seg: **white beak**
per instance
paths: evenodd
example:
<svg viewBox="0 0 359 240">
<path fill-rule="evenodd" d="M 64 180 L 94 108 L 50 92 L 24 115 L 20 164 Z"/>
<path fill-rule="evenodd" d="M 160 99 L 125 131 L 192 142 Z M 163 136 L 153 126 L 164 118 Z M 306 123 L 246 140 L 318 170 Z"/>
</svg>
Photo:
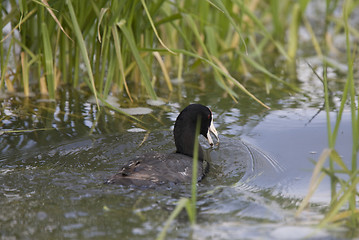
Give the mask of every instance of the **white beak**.
<svg viewBox="0 0 359 240">
<path fill-rule="evenodd" d="M 210 126 L 208 130 L 209 130 L 207 134 L 207 139 L 209 144 L 212 146 L 214 145 L 214 143 L 210 134 L 210 132 L 212 132 L 216 138 L 217 139 L 217 143 L 219 143 L 219 140 L 218 133 L 215 127 L 214 126 L 213 121 L 213 117 L 210 125 Z"/>
</svg>

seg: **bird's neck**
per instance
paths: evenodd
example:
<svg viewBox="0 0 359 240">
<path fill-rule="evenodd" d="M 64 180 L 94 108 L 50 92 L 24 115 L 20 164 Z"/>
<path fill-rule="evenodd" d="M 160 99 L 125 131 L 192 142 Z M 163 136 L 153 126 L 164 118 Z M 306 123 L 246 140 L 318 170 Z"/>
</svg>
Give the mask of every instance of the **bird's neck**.
<svg viewBox="0 0 359 240">
<path fill-rule="evenodd" d="M 175 126 L 174 133 L 176 149 L 176 152 L 179 153 L 187 155 L 191 157 L 193 157 L 195 141 L 195 129 L 187 128 L 181 128 L 177 126 Z M 203 161 L 204 157 L 203 151 L 199 143 L 198 144 L 198 159 Z"/>
</svg>

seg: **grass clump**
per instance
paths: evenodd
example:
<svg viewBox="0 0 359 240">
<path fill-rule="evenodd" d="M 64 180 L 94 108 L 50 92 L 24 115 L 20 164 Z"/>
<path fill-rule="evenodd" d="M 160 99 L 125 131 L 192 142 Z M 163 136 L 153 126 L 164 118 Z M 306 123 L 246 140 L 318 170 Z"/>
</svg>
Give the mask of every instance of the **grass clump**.
<svg viewBox="0 0 359 240">
<path fill-rule="evenodd" d="M 331 128 L 328 83 L 325 70 L 323 77 L 328 125 L 328 150 L 323 151 L 314 171 L 310 192 L 299 209 L 299 213 L 308 204 L 310 197 L 321 180 L 327 174 L 331 179 L 332 201 L 326 217 L 322 224 L 349 218 L 349 225 L 358 227 L 357 190 L 358 176 L 357 155 L 359 144 L 359 128 L 358 95 L 355 88 L 354 73 L 355 48 L 351 46 L 349 35 L 359 37 L 358 32 L 348 24 L 348 19 L 357 2 L 345 0 L 342 19 L 333 19 L 333 13 L 338 5 L 338 0 L 326 0 L 326 14 L 323 35 L 317 36 L 305 13 L 310 0 L 290 1 L 209 0 L 205 1 L 173 0 L 155 0 L 151 1 L 139 0 L 91 0 L 85 1 L 10 0 L 1 2 L 1 11 L 0 26 L 3 31 L 0 43 L 0 90 L 10 93 L 21 92 L 26 96 L 30 96 L 32 91 L 45 95 L 54 100 L 61 85 L 69 85 L 75 88 L 87 87 L 95 97 L 98 105 L 100 100 L 108 107 L 118 110 L 105 101 L 109 94 L 119 94 L 128 98 L 130 102 L 138 100 L 141 96 L 156 99 L 160 88 L 164 88 L 170 93 L 173 89 L 171 77 L 182 78 L 184 71 L 201 69 L 197 67 L 210 67 L 215 81 L 234 101 L 238 100 L 240 94 L 246 94 L 265 107 L 269 107 L 246 89 L 244 84 L 233 76 L 233 72 L 240 76 L 250 77 L 252 72 L 260 72 L 271 80 L 262 83 L 268 92 L 275 85 L 283 85 L 299 91 L 291 82 L 283 79 L 272 72 L 266 63 L 268 54 L 274 54 L 284 62 L 295 66 L 300 42 L 299 28 L 303 26 L 309 34 L 315 54 L 323 59 L 324 66 L 328 63 L 325 52 L 328 47 L 321 48 L 323 42 L 326 47 L 329 25 L 335 25 L 339 29 L 344 29 L 346 35 L 347 79 L 334 128 Z M 352 117 L 353 143 L 351 165 L 347 166 L 334 148 L 344 107 L 349 100 Z M 169 221 L 173 220 L 180 210 L 185 207 L 188 211 L 191 221 L 195 223 L 195 196 L 190 200 L 181 200 Z M 329 168 L 323 168 L 325 162 L 329 157 Z"/>
<path fill-rule="evenodd" d="M 348 19 L 352 10 L 353 2 L 349 0 L 345 0 L 343 7 L 343 14 L 344 28 L 346 40 L 347 72 L 347 78 L 345 83 L 339 108 L 333 130 L 330 115 L 329 95 L 326 63 L 324 60 L 324 67 L 323 78 L 325 98 L 325 108 L 327 116 L 328 142 L 329 148 L 323 151 L 317 163 L 313 172 L 308 194 L 303 200 L 298 210 L 297 215 L 309 204 L 310 197 L 314 194 L 316 189 L 325 176 L 329 176 L 331 185 L 331 201 L 327 211 L 319 226 L 323 227 L 335 222 L 340 222 L 346 226 L 356 230 L 359 225 L 358 190 L 357 188 L 359 181 L 359 170 L 357 164 L 359 145 L 359 112 L 357 104 L 358 100 L 358 95 L 356 91 L 354 79 L 354 61 L 356 48 L 352 48 L 349 34 L 350 30 L 348 22 Z M 347 101 L 350 105 L 352 128 L 352 145 L 351 164 L 347 165 L 339 154 L 335 149 L 336 141 L 343 112 Z M 329 158 L 329 166 L 324 168 L 324 164 Z"/>
<path fill-rule="evenodd" d="M 297 13 L 304 11 L 305 7 L 298 11 L 298 5 L 287 1 L 279 8 L 279 2 L 262 3 L 242 0 L 228 1 L 213 0 L 196 2 L 185 0 L 170 1 L 162 0 L 152 1 L 138 0 L 130 1 L 102 0 L 76 1 L 72 0 L 60 1 L 10 0 L 2 3 L 0 27 L 10 26 L 10 31 L 1 38 L 1 80 L 0 89 L 7 91 L 23 91 L 25 96 L 29 96 L 31 91 L 39 90 L 54 100 L 58 88 L 63 84 L 71 85 L 76 88 L 86 85 L 94 95 L 105 99 L 109 94 L 124 93 L 132 102 L 142 95 L 157 99 L 157 87 L 166 86 L 168 91 L 172 91 L 171 76 L 175 77 L 176 69 L 178 78 L 182 76 L 182 71 L 197 66 L 211 66 L 216 83 L 236 101 L 241 91 L 249 95 L 266 108 L 267 106 L 248 92 L 241 83 L 229 73 L 233 71 L 249 76 L 250 69 L 264 73 L 275 81 L 286 82 L 272 74 L 266 67 L 262 59 L 269 49 L 274 49 L 286 58 L 295 56 L 297 45 L 294 37 L 289 38 L 290 54 L 287 54 L 285 33 L 287 26 L 278 17 L 288 18 L 288 8 Z M 296 34 L 301 17 L 296 16 L 291 22 L 291 33 Z M 273 31 L 268 31 L 268 13 L 275 27 Z M 4 51 L 3 44 L 10 39 L 16 39 L 9 45 L 8 52 Z M 13 52 L 12 57 L 14 65 L 9 66 L 9 52 Z M 162 71 L 163 75 L 159 81 L 154 81 L 154 76 L 160 75 Z M 160 74 L 155 70 L 157 65 L 161 66 Z M 271 11 L 266 11 L 269 3 Z M 190 66 L 191 59 L 196 61 Z M 263 14 L 253 14 L 259 11 Z"/>
</svg>

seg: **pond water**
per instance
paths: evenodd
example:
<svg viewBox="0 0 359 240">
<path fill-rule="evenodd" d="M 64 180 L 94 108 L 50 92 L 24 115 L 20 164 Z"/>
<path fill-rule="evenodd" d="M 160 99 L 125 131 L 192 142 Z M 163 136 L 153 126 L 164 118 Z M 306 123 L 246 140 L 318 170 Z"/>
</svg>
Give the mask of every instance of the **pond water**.
<svg viewBox="0 0 359 240">
<path fill-rule="evenodd" d="M 143 189 L 103 184 L 106 179 L 117 171 L 120 166 L 136 155 L 154 151 L 163 152 L 174 152 L 172 129 L 178 113 L 190 103 L 201 103 L 211 107 L 214 115 L 214 123 L 220 135 L 220 144 L 212 149 L 208 148 L 205 141 L 200 141 L 211 157 L 211 168 L 206 178 L 198 184 L 198 223 L 192 228 L 184 211 L 174 222 L 167 233 L 167 239 L 340 239 L 353 237 L 353 233 L 344 228 L 317 229 L 315 225 L 323 216 L 323 211 L 328 205 L 330 198 L 328 179 L 324 180 L 312 200 L 312 205 L 298 217 L 293 217 L 297 207 L 307 191 L 313 168 L 312 160 L 316 161 L 321 153 L 327 146 L 326 122 L 322 83 L 314 77 L 298 81 L 298 86 L 303 89 L 302 94 L 283 87 L 273 90 L 267 95 L 263 85 L 250 82 L 246 84 L 247 88 L 272 108 L 268 111 L 242 93 L 238 104 L 216 87 L 203 89 L 195 87 L 203 83 L 200 76 L 186 76 L 186 85 L 176 85 L 173 93 L 166 93 L 165 89 L 157 89 L 163 101 L 155 102 L 140 100 L 138 105 L 131 105 L 124 97 L 120 97 L 121 108 L 145 107 L 148 113 L 136 116 L 143 122 L 137 122 L 106 108 L 98 112 L 92 98 L 80 91 L 65 89 L 59 92 L 58 100 L 51 102 L 35 97 L 28 99 L 17 96 L 4 96 L 1 100 L 0 175 L 0 233 L 2 239 L 154 239 L 159 233 L 180 197 L 190 197 L 190 186 L 165 186 L 158 189 Z M 351 133 L 350 112 L 345 110 L 337 143 L 337 149 L 347 162 L 351 155 Z M 332 120 L 336 117 L 335 109 L 340 97 L 341 83 L 337 81 L 332 87 Z M 213 82 L 208 75 L 206 84 Z M 310 76 L 311 70 L 305 69 Z"/>
</svg>

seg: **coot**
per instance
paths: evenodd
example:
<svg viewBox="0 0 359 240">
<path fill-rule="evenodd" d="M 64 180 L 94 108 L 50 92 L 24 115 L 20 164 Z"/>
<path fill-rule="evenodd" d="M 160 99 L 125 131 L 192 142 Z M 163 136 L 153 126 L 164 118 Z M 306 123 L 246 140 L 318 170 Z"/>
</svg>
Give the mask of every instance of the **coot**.
<svg viewBox="0 0 359 240">
<path fill-rule="evenodd" d="M 212 111 L 207 107 L 200 104 L 192 104 L 183 109 L 177 118 L 174 127 L 174 137 L 176 148 L 176 152 L 171 154 L 155 153 L 151 153 L 136 157 L 123 166 L 116 174 L 105 182 L 111 184 L 132 185 L 139 186 L 149 186 L 158 185 L 171 182 L 174 183 L 191 182 L 192 176 L 192 161 L 194 147 L 195 135 L 197 119 L 199 118 L 201 122 L 200 134 L 206 138 L 211 146 L 213 146 L 213 141 L 210 132 L 214 134 L 218 142 L 219 141 L 218 134 L 213 124 Z M 205 160 L 202 148 L 199 145 L 198 160 L 198 182 L 202 179 L 206 171 Z"/>
</svg>

